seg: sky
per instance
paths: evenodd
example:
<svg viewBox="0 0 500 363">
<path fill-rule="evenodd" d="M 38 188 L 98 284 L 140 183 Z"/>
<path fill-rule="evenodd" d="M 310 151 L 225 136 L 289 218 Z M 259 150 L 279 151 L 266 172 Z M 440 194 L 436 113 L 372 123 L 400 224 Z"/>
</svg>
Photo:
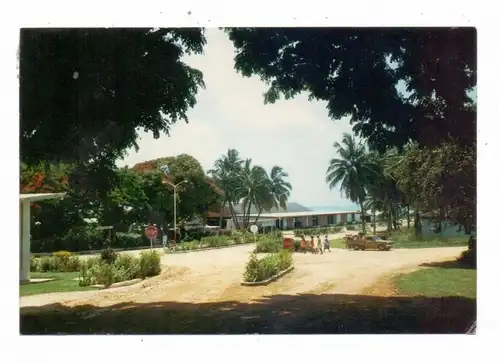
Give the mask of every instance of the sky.
<svg viewBox="0 0 500 363">
<path fill-rule="evenodd" d="M 234 70 L 234 60 L 235 50 L 227 35 L 217 29 L 207 29 L 205 34 L 207 41 L 203 55 L 185 56 L 185 62 L 203 72 L 206 89 L 198 92 L 196 106 L 188 112 L 189 123 L 179 122 L 171 127 L 170 136 L 164 135 L 155 140 L 151 133 L 140 132 L 139 151 L 130 150 L 127 157 L 117 162 L 118 166 L 132 166 L 136 163 L 161 157 L 178 155 L 183 153 L 190 154 L 198 160 L 206 171 L 210 169 L 217 158 L 226 153 L 229 148 L 237 149 L 243 158 L 251 158 L 253 163 L 264 167 L 269 172 L 274 165 L 280 165 L 289 175 L 289 180 L 293 188 L 289 201 L 296 202 L 309 207 L 354 207 L 353 203 L 342 197 L 338 189 L 330 190 L 325 181 L 325 174 L 330 159 L 336 155 L 332 143 L 341 140 L 343 132 L 353 132 L 347 118 L 333 121 L 328 116 L 325 102 L 308 101 L 306 95 L 301 95 L 292 100 L 281 100 L 274 104 L 264 105 L 263 93 L 268 89 L 258 77 L 245 78 Z"/>
</svg>

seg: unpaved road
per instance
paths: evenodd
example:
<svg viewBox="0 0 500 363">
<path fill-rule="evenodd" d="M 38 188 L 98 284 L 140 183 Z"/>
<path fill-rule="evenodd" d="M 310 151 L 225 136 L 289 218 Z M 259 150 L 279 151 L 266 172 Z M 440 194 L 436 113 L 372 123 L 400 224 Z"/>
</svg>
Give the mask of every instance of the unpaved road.
<svg viewBox="0 0 500 363">
<path fill-rule="evenodd" d="M 187 302 L 193 304 L 214 302 L 237 301 L 251 303 L 266 296 L 275 295 L 320 294 L 357 294 L 373 284 L 384 275 L 405 268 L 416 267 L 423 263 L 443 261 L 455 258 L 464 248 L 458 247 L 419 249 L 399 249 L 385 252 L 375 251 L 351 251 L 340 249 L 334 249 L 321 255 L 294 253 L 295 270 L 279 280 L 266 286 L 256 287 L 245 287 L 240 285 L 245 264 L 255 245 L 251 244 L 231 248 L 179 254 L 170 254 L 162 256 L 162 263 L 164 270 L 161 275 L 135 285 L 107 290 L 46 294 L 23 297 L 19 300 L 21 307 L 34 307 L 57 303 L 69 306 L 84 305 L 89 304 L 102 307 L 122 303 Z"/>
</svg>

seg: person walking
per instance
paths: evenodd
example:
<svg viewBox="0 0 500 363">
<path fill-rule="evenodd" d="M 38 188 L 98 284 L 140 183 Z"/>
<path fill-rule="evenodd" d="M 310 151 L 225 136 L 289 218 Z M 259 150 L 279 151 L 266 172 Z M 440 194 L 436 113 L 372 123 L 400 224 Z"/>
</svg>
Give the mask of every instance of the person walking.
<svg viewBox="0 0 500 363">
<path fill-rule="evenodd" d="M 330 247 L 330 243 L 328 239 L 328 235 L 325 235 L 324 240 L 324 251 L 329 250 L 327 251 L 331 252 Z"/>
<path fill-rule="evenodd" d="M 317 237 L 317 244 L 318 252 L 322 254 L 323 254 L 323 244 L 321 240 L 319 234 Z"/>
<path fill-rule="evenodd" d="M 307 241 L 306 243 L 305 237 L 303 234 L 302 237 L 300 244 L 300 247 L 303 253 L 305 254 L 307 251 Z"/>
<path fill-rule="evenodd" d="M 313 254 L 317 253 L 317 246 L 315 245 L 314 236 L 311 235 L 310 238 L 311 238 L 310 240 L 310 244 L 312 251 Z"/>
</svg>

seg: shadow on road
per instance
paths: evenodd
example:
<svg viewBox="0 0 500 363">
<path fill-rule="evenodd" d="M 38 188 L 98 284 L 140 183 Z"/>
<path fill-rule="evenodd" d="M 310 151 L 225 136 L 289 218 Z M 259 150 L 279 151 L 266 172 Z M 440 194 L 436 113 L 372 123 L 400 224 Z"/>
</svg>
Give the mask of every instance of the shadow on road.
<svg viewBox="0 0 500 363">
<path fill-rule="evenodd" d="M 196 304 L 180 302 L 155 302 L 143 304 L 131 303 L 123 303 L 104 308 L 88 305 L 71 308 L 59 304 L 47 305 L 35 312 L 25 308 L 21 309 L 21 334 L 204 334 L 249 334 L 253 333 L 268 334 L 328 334 L 345 333 L 350 334 L 391 333 L 464 333 L 476 318 L 476 300 L 459 297 L 429 298 L 421 297 L 388 297 L 349 295 L 305 295 L 274 295 L 250 303 L 230 301 Z"/>
</svg>

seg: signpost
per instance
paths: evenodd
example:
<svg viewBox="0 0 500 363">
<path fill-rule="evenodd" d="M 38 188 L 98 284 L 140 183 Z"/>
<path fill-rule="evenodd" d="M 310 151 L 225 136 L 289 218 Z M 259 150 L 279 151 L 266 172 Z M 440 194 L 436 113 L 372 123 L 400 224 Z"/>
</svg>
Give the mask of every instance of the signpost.
<svg viewBox="0 0 500 363">
<path fill-rule="evenodd" d="M 145 235 L 149 238 L 150 242 L 150 247 L 152 250 L 153 246 L 153 239 L 155 239 L 158 233 L 158 229 L 155 226 L 151 225 L 145 229 Z"/>
<path fill-rule="evenodd" d="M 254 237 L 254 242 L 256 242 L 256 235 L 258 231 L 258 226 L 254 224 L 255 225 L 251 225 L 250 230 L 253 233 Z"/>
</svg>

